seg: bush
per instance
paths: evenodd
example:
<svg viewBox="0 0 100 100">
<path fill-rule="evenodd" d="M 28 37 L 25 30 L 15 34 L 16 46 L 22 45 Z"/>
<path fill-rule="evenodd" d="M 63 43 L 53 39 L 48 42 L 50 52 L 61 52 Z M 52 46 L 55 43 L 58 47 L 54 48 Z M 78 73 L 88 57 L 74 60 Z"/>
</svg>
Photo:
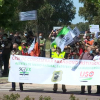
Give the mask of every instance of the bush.
<svg viewBox="0 0 100 100">
<path fill-rule="evenodd" d="M 46 97 L 48 96 L 42 97 L 44 96 L 40 96 L 39 100 L 52 100 L 50 96 Z"/>
<path fill-rule="evenodd" d="M 71 100 L 80 100 L 78 98 L 76 99 L 76 97 L 72 94 L 71 94 L 69 99 Z"/>
<path fill-rule="evenodd" d="M 25 100 L 36 100 L 33 98 L 31 98 L 28 96 L 23 99 Z"/>
<path fill-rule="evenodd" d="M 4 95 L 3 98 L 0 99 L 1 100 L 17 100 L 21 97 L 20 96 L 19 94 L 13 94 L 13 93 L 10 95 Z"/>
<path fill-rule="evenodd" d="M 20 96 L 19 94 L 13 94 L 13 93 L 10 95 L 4 95 L 2 99 L 1 97 L 0 100 L 19 100 Z M 50 96 L 47 96 L 43 97 L 42 94 L 39 98 L 39 100 L 52 100 Z M 73 94 L 71 94 L 69 99 L 72 100 L 80 100 L 73 95 Z M 35 100 L 35 98 L 31 98 L 28 96 L 27 96 L 22 100 Z M 86 100 L 87 100 L 87 99 L 86 98 Z M 99 98 L 99 100 L 100 100 L 100 99 Z"/>
<path fill-rule="evenodd" d="M 2 99 L 1 97 L 0 100 L 17 100 L 21 97 L 20 96 L 19 94 L 13 94 L 13 93 L 10 95 L 4 95 Z M 51 97 L 47 96 L 49 97 L 45 96 L 46 97 L 40 96 L 39 100 L 52 100 Z M 28 96 L 27 96 L 23 99 L 26 100 L 35 100 L 35 98 L 31 98 Z"/>
</svg>

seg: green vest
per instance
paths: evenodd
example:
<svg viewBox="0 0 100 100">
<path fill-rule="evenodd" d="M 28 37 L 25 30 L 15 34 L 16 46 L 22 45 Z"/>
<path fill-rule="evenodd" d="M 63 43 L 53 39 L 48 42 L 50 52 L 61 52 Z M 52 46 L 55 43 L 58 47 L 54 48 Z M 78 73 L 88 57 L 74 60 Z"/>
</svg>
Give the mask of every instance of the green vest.
<svg viewBox="0 0 100 100">
<path fill-rule="evenodd" d="M 52 52 L 52 53 L 51 57 L 54 58 L 59 58 L 63 59 L 65 56 L 65 52 L 62 52 L 58 55 L 56 52 Z"/>
</svg>

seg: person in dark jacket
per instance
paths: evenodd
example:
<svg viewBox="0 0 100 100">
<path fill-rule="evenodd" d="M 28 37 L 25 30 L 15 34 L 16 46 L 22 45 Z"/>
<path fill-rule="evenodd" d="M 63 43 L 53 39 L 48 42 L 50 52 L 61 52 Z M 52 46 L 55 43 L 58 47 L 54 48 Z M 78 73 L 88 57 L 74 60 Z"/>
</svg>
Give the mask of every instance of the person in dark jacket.
<svg viewBox="0 0 100 100">
<path fill-rule="evenodd" d="M 2 46 L 1 44 L 2 48 L 2 58 L 4 65 L 4 69 L 3 74 L 4 76 L 8 76 L 9 68 L 8 70 L 8 65 L 11 51 L 13 47 L 13 46 L 10 39 L 8 37 L 7 39 L 7 34 L 4 34 L 2 37 Z"/>
<path fill-rule="evenodd" d="M 13 33 L 11 32 L 9 37 L 11 40 L 12 42 L 14 38 L 14 37 Z"/>
</svg>

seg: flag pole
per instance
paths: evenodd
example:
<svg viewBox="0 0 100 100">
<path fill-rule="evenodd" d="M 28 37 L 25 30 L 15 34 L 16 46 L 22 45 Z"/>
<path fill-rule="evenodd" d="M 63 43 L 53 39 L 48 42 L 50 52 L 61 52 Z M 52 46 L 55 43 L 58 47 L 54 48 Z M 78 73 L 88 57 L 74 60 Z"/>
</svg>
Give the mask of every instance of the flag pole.
<svg viewBox="0 0 100 100">
<path fill-rule="evenodd" d="M 37 16 L 36 25 L 37 35 L 38 47 L 40 46 L 39 36 L 38 25 L 38 13 Z"/>
</svg>

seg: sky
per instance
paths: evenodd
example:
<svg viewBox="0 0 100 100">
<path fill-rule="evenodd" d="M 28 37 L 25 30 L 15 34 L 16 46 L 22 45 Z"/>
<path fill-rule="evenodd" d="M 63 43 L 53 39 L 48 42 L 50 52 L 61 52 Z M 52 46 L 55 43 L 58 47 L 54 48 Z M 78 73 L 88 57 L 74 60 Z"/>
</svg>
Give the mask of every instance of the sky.
<svg viewBox="0 0 100 100">
<path fill-rule="evenodd" d="M 79 7 L 80 7 L 84 6 L 80 3 L 79 4 L 79 0 L 73 0 L 74 5 L 76 8 L 76 12 L 75 19 L 72 20 L 72 23 L 75 24 L 80 22 L 84 22 L 84 19 L 80 19 L 82 18 L 78 16 Z"/>
</svg>

